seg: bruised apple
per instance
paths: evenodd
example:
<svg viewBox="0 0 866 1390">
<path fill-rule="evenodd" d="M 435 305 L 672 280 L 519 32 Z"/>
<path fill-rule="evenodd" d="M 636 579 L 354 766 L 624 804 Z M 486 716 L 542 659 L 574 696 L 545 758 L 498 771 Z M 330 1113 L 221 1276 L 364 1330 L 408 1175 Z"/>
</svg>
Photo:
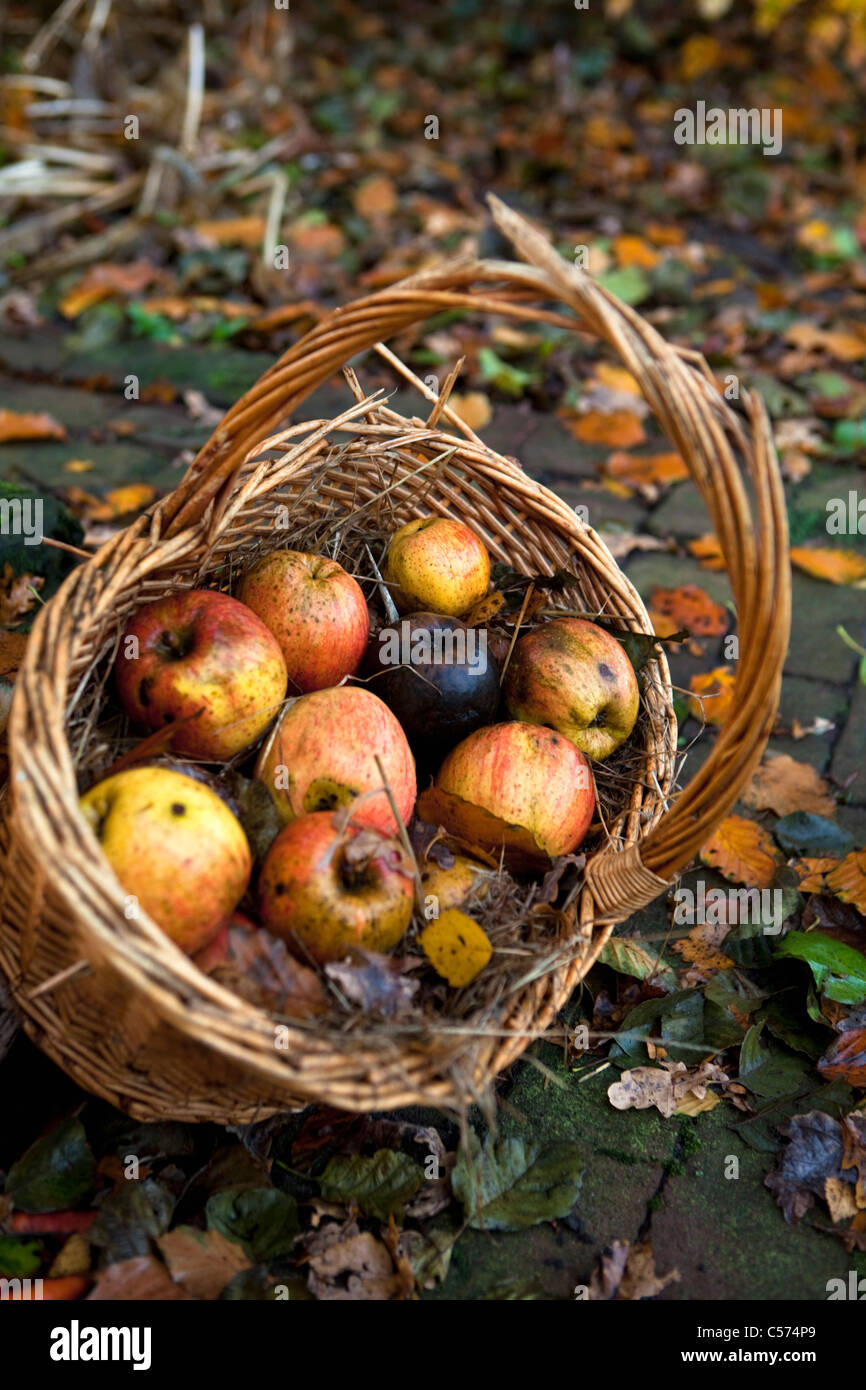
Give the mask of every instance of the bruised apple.
<svg viewBox="0 0 866 1390">
<path fill-rule="evenodd" d="M 380 630 L 364 667 L 370 688 L 388 705 L 399 721 L 419 758 L 440 760 L 449 749 L 475 729 L 493 720 L 499 704 L 499 666 L 488 650 L 486 629 L 470 628 L 456 618 L 423 611 L 403 618 L 399 624 Z"/>
<path fill-rule="evenodd" d="M 414 898 L 413 868 L 399 842 L 369 829 L 341 828 L 333 813 L 319 812 L 301 816 L 281 830 L 264 861 L 259 884 L 260 911 L 263 924 L 301 959 L 311 958 L 321 964 L 342 959 L 354 946 L 385 953 L 398 944 L 411 920 Z"/>
<path fill-rule="evenodd" d="M 603 761 L 632 733 L 639 709 L 639 689 L 634 669 L 621 643 L 597 624 L 564 615 L 523 636 L 515 646 L 502 688 L 509 714 L 516 719 L 549 726 L 565 736 L 590 758 Z"/>
<path fill-rule="evenodd" d="M 244 576 L 236 596 L 259 616 L 277 640 L 286 662 L 289 691 L 307 693 L 338 684 L 344 677 L 355 672 L 365 652 L 369 629 L 369 616 L 364 595 L 357 581 L 336 562 L 321 555 L 283 549 L 263 556 Z"/>
<path fill-rule="evenodd" d="M 246 891 L 252 869 L 252 857 L 242 826 L 218 795 L 199 781 L 159 767 L 129 768 L 95 785 L 79 799 L 82 811 L 124 889 L 183 951 L 192 954 L 205 948 L 216 936 Z"/>
<path fill-rule="evenodd" d="M 379 698 L 363 688 L 341 686 L 305 695 L 291 702 L 261 752 L 255 775 L 268 789 L 283 823 L 307 813 L 332 810 L 352 804 L 352 823 L 393 835 L 398 829 L 384 786 L 383 776 L 376 762 L 377 755 L 404 823 L 411 817 L 416 795 L 415 763 L 406 737 L 397 719 Z"/>
<path fill-rule="evenodd" d="M 443 826 L 450 834 L 498 855 L 503 852 L 506 865 L 518 872 L 528 872 L 548 864 L 550 859 L 573 851 L 582 841 L 591 823 L 595 802 L 593 783 L 588 761 L 570 741 L 556 731 L 522 722 L 508 722 L 481 728 L 458 745 L 445 759 L 433 785 L 418 798 L 418 814 L 422 820 Z"/>
<path fill-rule="evenodd" d="M 427 611 L 457 617 L 466 613 L 487 594 L 490 578 L 490 560 L 485 545 L 477 535 L 461 522 L 442 517 L 428 517 L 413 520 L 399 529 L 390 540 L 385 559 L 383 578 L 400 612 Z"/>
<path fill-rule="evenodd" d="M 275 719 L 286 692 L 286 664 L 276 640 L 258 616 L 233 597 L 211 590 L 190 590 L 144 605 L 128 620 L 114 667 L 118 696 L 129 718 L 154 730 L 183 720 L 172 740 L 173 752 L 209 761 L 228 760 L 258 739 Z"/>
<path fill-rule="evenodd" d="M 438 912 L 461 907 L 470 897 L 479 901 L 487 896 L 493 872 L 465 855 L 455 855 L 453 863 L 447 867 L 429 859 L 421 871 L 421 883 L 426 905 L 433 899 Z"/>
</svg>

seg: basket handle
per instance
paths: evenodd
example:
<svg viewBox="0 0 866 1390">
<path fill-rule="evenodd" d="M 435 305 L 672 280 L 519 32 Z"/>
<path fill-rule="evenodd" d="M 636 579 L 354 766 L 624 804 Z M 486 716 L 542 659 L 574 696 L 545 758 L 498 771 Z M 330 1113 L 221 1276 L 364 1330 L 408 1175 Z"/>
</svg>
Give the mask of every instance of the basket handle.
<svg viewBox="0 0 866 1390">
<path fill-rule="evenodd" d="M 776 715 L 790 627 L 791 590 L 785 498 L 766 410 L 757 394 L 741 391 L 745 422 L 722 397 L 702 356 L 669 345 L 645 320 L 581 270 L 565 261 L 538 230 L 492 195 L 487 196 L 494 219 L 525 263 L 465 260 L 418 273 L 386 289 L 332 311 L 275 363 L 229 412 L 194 461 L 177 490 L 156 507 L 153 521 L 171 536 L 199 520 L 250 454 L 309 394 L 358 353 L 445 308 L 459 307 L 529 319 L 549 317 L 526 302 L 560 300 L 577 315 L 576 329 L 604 339 L 628 368 L 668 437 L 676 445 L 705 501 L 726 564 L 738 615 L 740 654 L 730 714 L 719 732 L 710 757 L 640 845 L 596 855 L 587 867 L 587 881 L 602 914 L 639 909 L 655 898 L 686 867 L 736 801 L 761 758 Z M 737 453 L 744 461 L 754 500 L 754 516 Z M 493 293 L 471 289 L 479 284 L 497 286 Z"/>
</svg>

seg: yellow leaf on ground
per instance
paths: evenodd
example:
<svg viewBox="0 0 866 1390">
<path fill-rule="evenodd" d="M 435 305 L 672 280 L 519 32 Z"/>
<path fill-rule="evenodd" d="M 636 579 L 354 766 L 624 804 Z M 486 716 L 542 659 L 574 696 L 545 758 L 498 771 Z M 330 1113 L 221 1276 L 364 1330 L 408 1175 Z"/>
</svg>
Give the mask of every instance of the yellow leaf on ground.
<svg viewBox="0 0 866 1390">
<path fill-rule="evenodd" d="M 705 34 L 694 34 L 685 41 L 680 52 L 680 76 L 684 82 L 691 82 L 708 72 L 717 70 L 723 66 L 726 47 L 718 37 Z"/>
<path fill-rule="evenodd" d="M 796 858 L 788 861 L 798 876 L 798 889 L 804 893 L 821 893 L 826 891 L 825 875 L 839 866 L 840 860 L 832 858 Z"/>
<path fill-rule="evenodd" d="M 364 180 L 355 191 L 353 198 L 354 207 L 359 216 L 369 219 L 387 217 L 394 213 L 398 204 L 397 190 L 393 182 L 387 175 L 379 174 Z"/>
<path fill-rule="evenodd" d="M 139 483 L 126 485 L 106 493 L 106 502 L 110 504 L 113 516 L 120 516 L 141 510 L 148 505 L 156 495 L 156 489 L 148 484 Z"/>
<path fill-rule="evenodd" d="M 624 392 L 637 396 L 641 396 L 641 389 L 635 377 L 627 369 L 608 363 L 600 362 L 595 365 L 593 373 L 593 380 L 613 390 Z"/>
<path fill-rule="evenodd" d="M 690 679 L 689 688 L 693 692 L 688 701 L 690 711 L 695 718 L 713 725 L 721 725 L 725 722 L 733 700 L 735 683 L 735 674 L 729 667 L 716 667 L 712 671 L 695 675 Z"/>
<path fill-rule="evenodd" d="M 472 429 L 477 431 L 485 427 L 491 419 L 492 411 L 488 397 L 482 391 L 474 391 L 461 394 L 454 394 L 449 399 L 448 404 L 463 421 Z"/>
<path fill-rule="evenodd" d="M 718 923 L 710 922 L 699 922 L 687 935 L 673 943 L 673 949 L 689 967 L 686 976 L 689 985 L 706 981 L 719 971 L 732 968 L 735 962 L 718 948 L 734 923 L 726 921 Z"/>
<path fill-rule="evenodd" d="M 850 903 L 861 913 L 866 913 L 866 849 L 851 852 L 845 859 L 826 875 L 826 884 L 843 902 Z"/>
<path fill-rule="evenodd" d="M 792 563 L 798 568 L 816 578 L 838 585 L 859 585 L 866 577 L 866 557 L 853 551 L 819 548 L 793 547 L 790 552 Z"/>
<path fill-rule="evenodd" d="M 710 570 L 721 571 L 726 568 L 725 562 L 718 539 L 713 533 L 709 533 L 689 541 L 687 545 L 689 552 L 699 560 L 702 568 Z"/>
<path fill-rule="evenodd" d="M 566 418 L 566 425 L 581 442 L 602 444 L 623 448 L 642 443 L 646 437 L 644 428 L 638 416 L 627 410 L 619 410 L 611 412 L 589 411 L 584 414 Z"/>
<path fill-rule="evenodd" d="M 859 361 L 866 358 L 866 337 L 840 330 L 825 330 L 810 321 L 793 323 L 785 333 L 785 340 L 803 351 L 821 351 L 838 360 L 847 361 Z"/>
<path fill-rule="evenodd" d="M 722 605 L 715 602 L 700 586 L 689 584 L 673 589 L 667 589 L 657 586 L 651 592 L 649 603 L 651 608 L 657 612 L 669 616 L 677 625 L 700 637 L 720 636 L 727 631 L 731 616 Z"/>
<path fill-rule="evenodd" d="M 660 259 L 659 253 L 641 237 L 632 235 L 622 235 L 614 238 L 612 244 L 615 256 L 620 266 L 625 267 L 637 266 L 643 268 L 650 269 L 655 267 Z"/>
<path fill-rule="evenodd" d="M 19 413 L 0 407 L 0 443 L 15 441 L 32 440 L 65 439 L 67 433 L 64 426 L 47 413 Z"/>
<path fill-rule="evenodd" d="M 470 983 L 488 963 L 492 954 L 492 946 L 486 934 L 477 922 L 460 908 L 451 908 L 443 912 L 424 928 L 419 939 L 425 953 L 437 972 L 453 986 L 462 987 Z"/>
<path fill-rule="evenodd" d="M 826 784 L 810 764 L 799 762 L 787 755 L 777 755 L 769 757 L 754 773 L 742 796 L 744 804 L 755 810 L 771 810 L 781 818 L 797 810 L 828 817 L 835 815 L 836 804 Z"/>
<path fill-rule="evenodd" d="M 637 487 L 648 485 L 667 485 L 684 479 L 689 476 L 687 467 L 681 456 L 674 452 L 666 452 L 642 457 L 632 455 L 624 451 L 616 451 L 607 458 L 604 465 L 604 472 L 610 477 Z"/>
<path fill-rule="evenodd" d="M 70 473 L 81 473 L 93 470 L 95 465 L 92 461 L 80 459 L 71 459 L 63 464 L 63 471 Z"/>
<path fill-rule="evenodd" d="M 781 861 L 769 833 L 756 823 L 738 815 L 732 815 L 725 818 L 700 852 L 700 860 L 709 867 L 715 868 L 727 879 L 750 887 L 769 888 Z"/>
</svg>

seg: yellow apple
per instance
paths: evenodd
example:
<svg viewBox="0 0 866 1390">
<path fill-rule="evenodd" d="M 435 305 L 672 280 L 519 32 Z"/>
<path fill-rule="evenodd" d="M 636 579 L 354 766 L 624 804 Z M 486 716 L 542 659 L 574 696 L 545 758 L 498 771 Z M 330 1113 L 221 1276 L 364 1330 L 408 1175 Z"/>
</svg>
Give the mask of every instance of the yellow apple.
<svg viewBox="0 0 866 1390">
<path fill-rule="evenodd" d="M 133 913 L 140 908 L 184 951 L 192 955 L 211 942 L 245 893 L 252 869 L 252 854 L 239 821 L 215 792 L 194 779 L 164 768 L 147 766 L 127 769 L 95 785 L 80 798 L 81 809 L 126 893 L 133 899 Z"/>
</svg>

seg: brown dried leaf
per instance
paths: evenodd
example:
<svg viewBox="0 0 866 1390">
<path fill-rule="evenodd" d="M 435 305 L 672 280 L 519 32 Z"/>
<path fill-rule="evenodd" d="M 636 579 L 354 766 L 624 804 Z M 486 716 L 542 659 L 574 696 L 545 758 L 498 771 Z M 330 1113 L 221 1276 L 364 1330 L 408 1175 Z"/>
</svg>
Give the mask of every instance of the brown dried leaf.
<svg viewBox="0 0 866 1390">
<path fill-rule="evenodd" d="M 330 1013 L 330 1005 L 318 975 L 290 955 L 284 943 L 262 928 L 249 929 L 242 925 L 229 926 L 225 959 L 217 963 L 211 971 L 213 978 L 252 1004 L 287 1016 L 304 1018 Z"/>
<path fill-rule="evenodd" d="M 360 948 L 354 948 L 349 960 L 331 963 L 325 966 L 325 971 L 351 1003 L 358 1005 L 364 1013 L 394 1019 L 404 1014 L 412 1007 L 413 997 L 418 988 L 418 981 L 406 978 L 405 971 L 420 962 L 420 958 L 394 958 Z"/>
<path fill-rule="evenodd" d="M 701 862 L 716 869 L 727 879 L 750 887 L 769 888 L 781 860 L 769 833 L 755 822 L 737 815 L 730 815 L 723 820 L 712 837 L 703 847 L 700 853 Z"/>
<path fill-rule="evenodd" d="M 88 1301 L 190 1301 L 190 1295 L 178 1284 L 173 1281 L 166 1267 L 150 1254 L 112 1263 L 97 1273 L 94 1287 L 88 1295 Z"/>
<path fill-rule="evenodd" d="M 599 1268 L 593 1272 L 589 1287 L 589 1299 L 596 1300 L 636 1301 L 657 1296 L 669 1283 L 680 1281 L 679 1271 L 675 1269 L 660 1277 L 655 1270 L 653 1250 L 649 1241 L 632 1246 L 626 1241 L 615 1241 L 610 1254 L 602 1254 Z"/>
<path fill-rule="evenodd" d="M 819 1072 L 829 1080 L 842 1080 L 855 1087 L 866 1087 L 866 1027 L 847 1029 L 837 1037 L 817 1064 Z"/>
<path fill-rule="evenodd" d="M 683 1062 L 663 1062 L 661 1067 L 640 1067 L 622 1072 L 619 1081 L 610 1085 L 607 1094 L 611 1105 L 618 1110 L 655 1108 L 667 1118 L 676 1113 L 679 1105 L 690 1093 L 702 1101 L 707 1096 L 709 1082 L 726 1086 L 729 1078 L 725 1072 L 713 1063 L 705 1062 L 690 1072 Z"/>
<path fill-rule="evenodd" d="M 866 914 L 866 848 L 858 851 L 853 851 L 826 875 L 826 884 L 842 902 L 851 904 L 860 912 Z"/>
<path fill-rule="evenodd" d="M 181 1226 L 159 1238 L 157 1242 L 173 1279 L 193 1298 L 203 1300 L 216 1300 L 226 1286 L 239 1271 L 250 1267 L 251 1262 L 239 1245 L 229 1240 L 217 1230 L 202 1231 L 190 1226 Z"/>
<path fill-rule="evenodd" d="M 0 581 L 0 626 L 12 626 L 18 623 L 30 610 L 37 600 L 34 592 L 43 589 L 44 577 L 25 573 L 16 575 L 10 564 L 6 561 Z"/>
<path fill-rule="evenodd" d="M 799 762 L 787 755 L 771 756 L 757 769 L 742 796 L 744 804 L 755 810 L 770 810 L 783 817 L 794 811 L 810 812 L 825 817 L 835 815 L 836 804 L 826 784 L 810 764 Z"/>
<path fill-rule="evenodd" d="M 304 1245 L 309 1271 L 308 1286 L 316 1298 L 327 1301 L 385 1301 L 400 1296 L 404 1283 L 397 1271 L 387 1247 L 368 1232 L 362 1233 L 354 1219 L 341 1226 L 332 1222 L 322 1226 L 306 1238 Z"/>
</svg>

